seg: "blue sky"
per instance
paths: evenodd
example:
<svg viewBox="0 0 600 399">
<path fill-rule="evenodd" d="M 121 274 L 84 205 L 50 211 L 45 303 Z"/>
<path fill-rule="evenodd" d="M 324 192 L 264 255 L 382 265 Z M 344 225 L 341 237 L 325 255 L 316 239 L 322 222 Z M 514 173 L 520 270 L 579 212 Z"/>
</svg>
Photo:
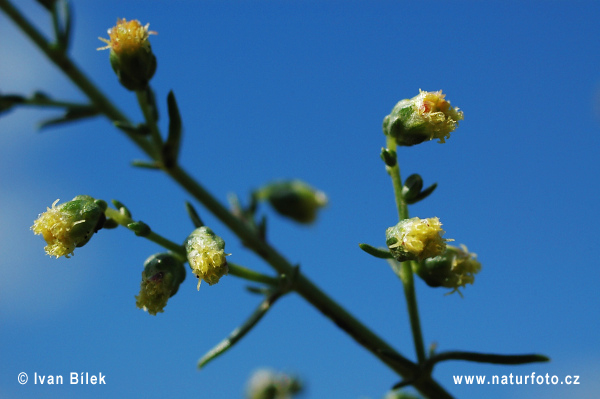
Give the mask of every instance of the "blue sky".
<svg viewBox="0 0 600 399">
<path fill-rule="evenodd" d="M 108 52 L 95 51 L 118 16 L 150 23 L 158 69 L 152 83 L 162 108 L 161 127 L 166 127 L 166 94 L 174 89 L 185 125 L 181 164 L 223 202 L 232 191 L 244 199 L 251 190 L 275 178 L 300 178 L 328 193 L 330 203 L 313 227 L 295 226 L 267 210 L 270 241 L 320 287 L 405 355 L 414 358 L 401 284 L 385 263 L 361 252 L 358 242 L 383 245 L 385 229 L 397 223 L 391 184 L 378 155 L 384 140 L 380 124 L 398 100 L 415 96 L 419 90 L 443 90 L 452 104 L 464 110 L 465 119 L 446 144 L 428 143 L 398 151 L 403 177 L 419 172 L 427 183 L 439 183 L 433 196 L 410 208 L 411 216 L 440 217 L 447 235 L 476 253 L 484 268 L 461 298 L 416 282 L 426 345 L 436 341 L 439 350 L 467 350 L 497 353 L 542 353 L 552 357 L 552 363 L 521 366 L 492 366 L 457 362 L 441 364 L 433 374 L 444 387 L 459 398 L 593 398 L 600 388 L 599 291 L 600 272 L 597 249 L 600 106 L 598 2 L 421 2 L 211 1 L 108 1 L 76 3 L 72 54 L 82 68 L 132 119 L 141 120 L 134 95 L 120 87 L 108 63 Z M 398 377 L 294 293 L 283 298 L 240 344 L 200 372 L 195 369 L 196 360 L 244 320 L 260 300 L 244 291 L 245 283 L 232 276 L 196 292 L 194 279 L 188 278 L 160 316 L 152 317 L 134 307 L 143 261 L 161 248 L 122 229 L 101 232 L 71 258 L 54 260 L 43 253 L 43 241 L 28 230 L 36 216 L 56 199 L 67 200 L 79 194 L 121 201 L 156 231 L 179 242 L 193 229 L 182 204 L 190 197 L 161 174 L 129 167 L 129 162 L 143 154 L 105 120 L 98 119 L 38 132 L 36 122 L 56 115 L 56 111 L 21 109 L 0 116 L 0 230 L 3 284 L 0 293 L 0 397 L 41 398 L 132 396 L 154 398 L 169 396 L 220 399 L 242 397 L 245 381 L 260 366 L 299 374 L 307 383 L 307 398 L 381 398 Z M 61 99 L 84 101 L 84 97 L 0 14 L 0 92 L 29 94 L 39 89 Z M 452 375 L 528 375 L 580 375 L 579 386 L 454 386 Z M 46 386 L 16 383 L 18 373 L 54 375 L 85 372 L 106 374 L 107 386 Z M 266 273 L 271 270 L 199 205 L 203 220 L 225 239 L 233 261 Z M 45 33 L 50 34 L 50 19 L 34 1 L 18 5 Z"/>
</svg>

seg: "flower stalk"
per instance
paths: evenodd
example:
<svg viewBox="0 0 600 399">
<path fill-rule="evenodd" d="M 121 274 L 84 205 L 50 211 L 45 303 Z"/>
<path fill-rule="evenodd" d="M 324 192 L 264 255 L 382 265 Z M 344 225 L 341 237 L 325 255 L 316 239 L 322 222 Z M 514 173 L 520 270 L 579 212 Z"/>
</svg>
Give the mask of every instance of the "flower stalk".
<svg viewBox="0 0 600 399">
<path fill-rule="evenodd" d="M 421 365 L 426 359 L 425 348 L 423 340 L 417 301 L 414 283 L 414 278 L 411 263 L 411 261 L 390 263 L 393 265 L 398 263 L 399 267 L 393 267 L 394 271 L 401 280 L 403 285 L 413 340 L 418 362 Z M 387 135 L 387 147 L 388 153 L 396 155 L 396 162 L 393 162 L 394 166 L 386 166 L 386 169 L 391 178 L 393 187 L 399 221 L 406 220 L 409 216 L 408 207 L 403 197 L 402 192 L 403 186 L 397 156 L 397 143 L 393 137 Z"/>
<path fill-rule="evenodd" d="M 403 282 L 418 364 L 404 357 L 354 317 L 298 271 L 298 267 L 293 265 L 249 226 L 228 210 L 198 182 L 174 161 L 166 168 L 163 162 L 164 143 L 157 124 L 156 107 L 152 92 L 147 83 L 154 72 L 150 65 L 142 82 L 121 81 L 128 89 L 136 92 L 150 136 L 145 136 L 124 126 L 133 126 L 120 110 L 87 78 L 71 60 L 66 52 L 66 47 L 55 47 L 17 11 L 8 0 L 0 0 L 0 7 L 73 82 L 85 93 L 99 113 L 104 114 L 128 136 L 152 160 L 146 164 L 153 165 L 162 170 L 210 211 L 237 235 L 243 243 L 265 260 L 281 276 L 293 276 L 286 289 L 294 290 L 359 343 L 429 398 L 452 398 L 431 376 L 431 370 L 424 370 L 424 366 L 433 366 L 433 362 L 452 359 L 491 362 L 489 363 L 543 361 L 548 359 L 538 355 L 529 355 L 506 357 L 500 355 L 472 354 L 465 352 L 456 352 L 446 356 L 431 357 L 428 364 L 425 354 L 415 293 L 413 270 L 417 267 L 413 260 L 399 261 L 394 269 Z M 392 180 L 399 221 L 408 219 L 407 200 L 403 197 L 402 184 L 396 151 L 398 145 L 408 146 L 436 138 L 443 142 L 462 118 L 462 113 L 450 107 L 440 91 L 435 93 L 422 92 L 408 103 L 397 105 L 383 126 L 387 136 L 387 149 L 383 157 Z M 127 212 L 108 208 L 104 214 L 113 221 L 170 250 L 178 257 L 185 259 L 185 248 L 155 233 L 144 223 L 134 221 Z M 260 282 L 275 287 L 280 280 L 228 263 L 230 273 L 252 281 Z M 259 308 L 254 325 L 277 297 L 271 296 L 266 307 Z M 153 271 L 143 278 L 155 282 L 157 274 Z M 161 302 L 152 308 L 158 312 L 165 302 L 161 297 Z M 312 214 L 307 213 L 300 221 L 312 221 Z M 424 122 L 433 123 L 433 127 L 422 127 Z M 149 33 L 146 26 L 144 30 L 146 38 Z M 173 288 L 164 295 L 174 293 Z M 376 252 L 384 258 L 385 253 Z M 178 146 L 178 138 L 174 143 Z"/>
</svg>

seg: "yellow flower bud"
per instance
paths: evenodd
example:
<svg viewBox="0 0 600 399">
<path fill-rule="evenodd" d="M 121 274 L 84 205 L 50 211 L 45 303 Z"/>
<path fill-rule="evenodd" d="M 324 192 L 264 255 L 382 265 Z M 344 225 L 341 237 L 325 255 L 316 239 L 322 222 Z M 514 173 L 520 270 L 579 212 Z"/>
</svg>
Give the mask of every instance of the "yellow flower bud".
<svg viewBox="0 0 600 399">
<path fill-rule="evenodd" d="M 406 99 L 398 102 L 389 115 L 384 118 L 383 127 L 384 134 L 394 137 L 398 146 L 410 146 L 434 139 L 438 139 L 440 144 L 450 137 L 450 133 L 458 126 L 459 121 L 464 119 L 463 112 L 451 106 L 449 101 L 445 100 L 445 96 L 442 91 L 428 92 L 420 90 L 420 94 L 410 99 Z"/>
<path fill-rule="evenodd" d="M 433 287 L 437 287 L 441 286 L 449 288 L 453 288 L 453 292 L 457 292 L 459 288 L 474 283 L 474 277 L 481 269 L 481 265 L 476 259 L 476 254 L 468 252 L 467 247 L 463 245 L 459 248 L 448 245 L 445 252 L 441 255 L 426 259 L 419 263 L 416 272 L 427 284 Z"/>
<path fill-rule="evenodd" d="M 180 285 L 185 278 L 185 269 L 182 262 L 169 253 L 160 253 L 151 256 L 145 261 L 145 265 L 142 274 L 142 280 L 139 294 L 136 298 L 136 306 L 152 315 L 162 312 L 169 298 L 176 294 Z"/>
<path fill-rule="evenodd" d="M 187 254 L 190 267 L 199 280 L 197 288 L 199 290 L 202 279 L 210 285 L 216 284 L 222 276 L 228 273 L 228 267 L 226 257 L 230 255 L 224 252 L 225 243 L 223 239 L 215 234 L 210 228 L 204 226 L 196 229 L 189 235 L 184 244 Z"/>
<path fill-rule="evenodd" d="M 70 257 L 76 247 L 80 247 L 86 244 L 94 233 L 101 229 L 106 219 L 104 212 L 107 206 L 106 202 L 81 194 L 70 201 L 57 206 L 58 200 L 53 203 L 50 209 L 40 215 L 31 228 L 36 235 L 42 235 L 47 244 L 45 248 L 46 253 L 57 258 L 61 256 Z"/>
<path fill-rule="evenodd" d="M 107 31 L 111 40 L 101 38 L 107 45 L 97 49 L 99 50 L 110 49 L 110 62 L 122 85 L 129 90 L 139 91 L 145 89 L 155 72 L 157 64 L 148 39 L 150 34 L 157 34 L 148 30 L 149 24 L 142 26 L 139 21 L 135 20 L 128 21 L 124 18 L 117 21 L 117 25 Z"/>
<path fill-rule="evenodd" d="M 386 230 L 386 244 L 394 258 L 400 262 L 408 260 L 421 260 L 442 254 L 446 247 L 445 241 L 452 241 L 441 237 L 445 232 L 441 228 L 441 224 L 437 217 L 425 219 L 416 218 L 406 219 L 401 221 L 395 226 L 391 227 Z"/>
</svg>

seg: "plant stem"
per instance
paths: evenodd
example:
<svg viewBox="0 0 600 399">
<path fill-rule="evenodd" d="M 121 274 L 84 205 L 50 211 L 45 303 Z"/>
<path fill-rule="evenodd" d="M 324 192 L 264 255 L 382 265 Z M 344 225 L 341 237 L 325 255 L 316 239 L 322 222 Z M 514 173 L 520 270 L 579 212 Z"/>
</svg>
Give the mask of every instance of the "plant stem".
<svg viewBox="0 0 600 399">
<path fill-rule="evenodd" d="M 71 79 L 72 82 L 84 92 L 96 107 L 112 121 L 130 122 L 96 86 L 81 71 L 68 56 L 65 52 L 53 46 L 8 0 L 0 0 L 0 7 L 38 47 L 42 52 Z M 153 147 L 150 142 L 141 137 L 125 132 L 129 138 L 137 144 L 144 152 L 155 160 L 158 160 Z"/>
<path fill-rule="evenodd" d="M 280 280 L 277 278 L 268 276 L 234 263 L 228 261 L 228 274 L 250 281 L 262 283 L 273 286 L 277 286 Z M 143 237 L 169 250 L 178 256 L 183 261 L 187 261 L 187 255 L 184 246 L 178 244 L 152 231 Z M 104 211 L 106 216 L 116 221 L 118 224 L 131 230 L 128 226 L 129 224 L 134 223 L 134 220 L 124 215 L 120 212 L 111 208 L 108 208 Z"/>
<path fill-rule="evenodd" d="M 156 104 L 154 100 L 153 101 L 154 95 L 149 85 L 146 90 L 140 91 L 136 91 L 136 96 L 140 107 L 143 113 L 146 124 L 150 131 L 151 136 L 155 147 L 159 152 L 162 147 L 163 143 L 159 130 L 157 123 L 156 116 Z M 152 101 L 150 104 L 149 100 Z"/>
<path fill-rule="evenodd" d="M 411 379 L 421 371 L 417 365 L 400 355 L 390 346 L 323 292 L 307 278 L 298 273 L 292 288 L 341 328 L 393 370 L 407 379 Z M 163 170 L 213 213 L 280 274 L 290 275 L 294 274 L 294 267 L 272 247 L 258 237 L 241 221 L 234 216 L 207 191 L 178 166 Z M 53 62 L 85 93 L 95 106 L 113 122 L 117 121 L 129 123 L 129 121 L 112 103 L 78 68 L 63 51 L 57 51 L 7 0 L 0 0 L 0 7 L 47 56 Z M 413 385 L 424 395 L 431 398 L 442 399 L 453 399 L 432 377 L 415 380 Z M 159 151 L 152 142 L 132 133 L 121 130 L 150 157 L 155 161 L 160 161 Z M 394 355 L 388 357 L 386 353 Z"/>
<path fill-rule="evenodd" d="M 414 283 L 413 273 L 410 261 L 401 262 L 401 264 L 399 276 L 403 284 L 411 328 L 415 350 L 419 364 L 423 364 L 426 359 L 425 350 L 423 341 L 418 308 Z M 402 183 L 397 156 L 397 146 L 394 138 L 387 136 L 387 149 L 396 152 L 396 162 L 394 167 L 386 166 L 387 171 L 390 176 L 392 181 L 399 219 L 401 221 L 409 217 L 408 208 L 406 203 L 402 195 Z"/>
<path fill-rule="evenodd" d="M 397 156 L 397 145 L 394 138 L 387 136 L 387 149 L 393 151 L 396 155 L 396 164 L 392 167 L 386 166 L 386 169 L 391 178 L 393 186 L 396 205 L 397 205 L 398 216 L 400 221 L 409 218 L 408 208 L 406 203 L 402 195 L 402 188 L 403 184 L 401 179 L 399 166 Z"/>
<path fill-rule="evenodd" d="M 186 259 L 186 253 L 184 247 L 181 245 L 173 242 L 152 231 L 143 237 L 173 252 L 177 255 L 184 260 Z M 134 220 L 127 216 L 116 210 L 111 208 L 106 208 L 105 213 L 106 217 L 114 220 L 120 225 L 132 230 L 129 225 L 135 222 Z"/>
</svg>

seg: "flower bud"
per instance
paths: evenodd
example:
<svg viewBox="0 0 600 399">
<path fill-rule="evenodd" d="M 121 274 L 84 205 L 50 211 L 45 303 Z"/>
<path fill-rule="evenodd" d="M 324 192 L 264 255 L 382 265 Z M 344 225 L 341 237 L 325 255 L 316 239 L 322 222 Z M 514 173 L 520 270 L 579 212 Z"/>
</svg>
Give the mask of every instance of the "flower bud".
<svg viewBox="0 0 600 399">
<path fill-rule="evenodd" d="M 415 218 L 401 220 L 396 226 L 391 227 L 386 230 L 386 244 L 394 258 L 400 262 L 408 260 L 420 260 L 442 254 L 446 247 L 445 241 L 453 241 L 440 237 L 445 233 L 441 228 L 441 224 L 437 217 L 425 219 Z"/>
<path fill-rule="evenodd" d="M 434 92 L 420 91 L 419 95 L 409 99 L 402 100 L 396 104 L 391 113 L 384 118 L 383 127 L 384 134 L 395 138 L 397 145 L 402 146 L 410 146 L 434 139 L 438 139 L 440 143 L 444 143 L 457 126 L 459 121 L 464 119 L 463 112 L 451 106 L 449 101 L 444 100 L 445 96 L 442 91 Z"/>
<path fill-rule="evenodd" d="M 176 294 L 180 284 L 184 281 L 186 273 L 183 263 L 169 253 L 160 253 L 151 256 L 145 261 L 142 276 L 141 286 L 139 295 L 135 297 L 137 307 L 146 311 L 152 315 L 162 312 L 169 298 Z"/>
<path fill-rule="evenodd" d="M 301 382 L 298 378 L 266 369 L 260 369 L 253 374 L 248 383 L 246 397 L 249 399 L 290 399 L 294 395 L 302 391 L 303 387 Z"/>
<path fill-rule="evenodd" d="M 47 244 L 45 248 L 46 253 L 57 258 L 61 256 L 69 257 L 76 247 L 81 247 L 89 241 L 94 233 L 101 229 L 106 219 L 104 212 L 107 206 L 105 202 L 86 195 L 81 195 L 76 197 L 71 201 L 56 206 L 59 200 L 55 201 L 48 210 L 40 215 L 31 228 L 36 235 L 42 235 Z"/>
<path fill-rule="evenodd" d="M 184 244 L 187 254 L 190 267 L 199 280 L 197 288 L 199 290 L 202 279 L 210 285 L 216 284 L 222 276 L 228 273 L 228 267 L 226 257 L 230 255 L 224 252 L 225 243 L 223 239 L 215 234 L 210 228 L 203 226 L 195 230 L 189 235 Z"/>
<path fill-rule="evenodd" d="M 476 259 L 476 254 L 468 252 L 467 247 L 463 245 L 459 248 L 448 245 L 445 252 L 441 255 L 426 259 L 420 262 L 415 272 L 429 285 L 433 287 L 437 287 L 441 286 L 449 288 L 453 288 L 453 292 L 458 291 L 458 289 L 474 282 L 474 275 L 481 270 L 481 265 Z"/>
<path fill-rule="evenodd" d="M 111 40 L 98 38 L 108 44 L 104 47 L 98 48 L 98 50 L 110 49 L 110 62 L 122 85 L 129 90 L 136 91 L 140 91 L 146 89 L 149 81 L 154 74 L 157 66 L 156 58 L 153 53 L 148 38 L 150 34 L 157 34 L 148 30 L 149 24 L 142 26 L 138 20 L 132 20 L 128 21 L 124 18 L 117 21 L 117 25 L 107 31 Z"/>
<path fill-rule="evenodd" d="M 280 214 L 290 218 L 300 223 L 308 224 L 313 222 L 316 218 L 318 210 L 326 205 L 328 201 L 327 197 L 325 193 L 312 187 L 303 181 L 297 180 L 288 180 L 271 183 L 265 186 L 257 192 L 258 199 L 267 199 L 276 211 Z"/>
</svg>

